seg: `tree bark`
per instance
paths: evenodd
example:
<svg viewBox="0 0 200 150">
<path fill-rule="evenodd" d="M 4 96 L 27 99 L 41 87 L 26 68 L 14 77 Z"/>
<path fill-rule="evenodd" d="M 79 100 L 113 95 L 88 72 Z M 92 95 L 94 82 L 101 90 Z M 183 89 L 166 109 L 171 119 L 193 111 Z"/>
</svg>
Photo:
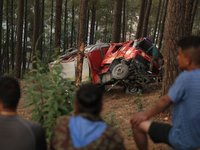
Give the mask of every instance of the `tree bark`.
<svg viewBox="0 0 200 150">
<path fill-rule="evenodd" d="M 157 44 L 158 43 L 158 39 L 160 32 L 161 25 L 163 13 L 164 9 L 165 1 L 163 1 L 161 12 L 160 19 L 159 18 L 159 23 L 158 32 L 156 36 L 156 40 L 155 43 Z"/>
<path fill-rule="evenodd" d="M 22 77 L 25 75 L 26 67 L 26 56 L 27 42 L 27 0 L 25 0 L 25 11 L 24 26 L 24 38 L 23 53 L 23 61 L 21 62 L 23 62 Z"/>
<path fill-rule="evenodd" d="M 92 7 L 91 13 L 92 11 L 91 19 L 91 23 L 90 34 L 90 38 L 89 45 L 94 44 L 94 34 L 95 20 L 96 10 L 95 6 L 95 2 L 93 2 Z"/>
<path fill-rule="evenodd" d="M 154 33 L 152 41 L 154 43 L 157 31 L 157 26 L 160 12 L 161 0 L 159 0 L 159 4 L 158 9 L 156 20 L 154 29 Z"/>
<path fill-rule="evenodd" d="M 10 32 L 9 27 L 9 14 L 8 16 L 9 12 L 9 0 L 5 1 L 7 2 L 6 11 L 6 49 L 4 61 L 5 65 L 5 72 L 9 74 L 9 44 L 10 46 L 9 42 L 10 44 L 9 39 Z"/>
<path fill-rule="evenodd" d="M 54 4 L 53 6 L 54 0 L 50 1 L 52 2 L 51 5 L 51 27 L 50 40 L 50 50 L 52 50 L 52 46 L 53 38 L 52 40 L 53 36 L 52 33 L 53 35 L 52 31 L 53 33 L 53 8 Z"/>
<path fill-rule="evenodd" d="M 21 60 L 22 56 L 22 42 L 23 26 L 23 21 L 24 5 L 24 0 L 19 0 L 18 18 L 17 33 L 17 41 L 16 56 L 16 61 L 15 74 L 15 78 L 16 78 L 20 79 L 21 77 L 21 62 L 22 58 Z"/>
<path fill-rule="evenodd" d="M 86 20 L 86 14 L 87 10 L 88 0 L 81 0 L 80 3 L 81 1 L 80 8 L 80 13 L 81 11 L 79 18 L 79 25 L 80 23 L 79 28 L 80 26 L 79 31 L 79 36 L 78 53 L 77 64 L 76 73 L 76 77 L 75 86 L 79 86 L 80 82 L 81 84 L 82 76 L 82 69 L 83 65 L 84 51 L 85 36 Z"/>
<path fill-rule="evenodd" d="M 127 41 L 125 39 L 126 34 L 125 31 L 125 21 L 126 23 L 125 18 L 126 4 L 126 0 L 122 0 L 124 1 L 123 10 L 123 21 L 122 34 L 122 42 L 123 42 Z"/>
<path fill-rule="evenodd" d="M 14 73 L 14 35 L 13 20 L 13 16 L 14 12 L 13 5 L 13 0 L 11 0 L 11 64 L 13 75 Z"/>
<path fill-rule="evenodd" d="M 142 37 L 146 37 L 147 35 L 148 24 L 149 16 L 151 8 L 152 0 L 148 0 L 147 8 L 145 13 L 144 22 L 143 26 Z"/>
<path fill-rule="evenodd" d="M 85 40 L 87 42 L 88 42 L 88 27 L 90 15 L 90 10 L 87 10 L 87 16 L 86 27 Z M 89 43 L 87 43 L 87 44 L 88 44 Z"/>
<path fill-rule="evenodd" d="M 41 12 L 41 16 L 40 20 L 41 18 L 40 25 L 40 32 L 39 36 L 41 36 L 39 40 L 39 59 L 42 60 L 43 48 L 43 42 L 44 36 L 42 35 L 44 31 L 44 1 L 46 0 L 42 0 Z"/>
<path fill-rule="evenodd" d="M 185 14 L 184 29 L 184 36 L 189 36 L 191 33 L 190 26 L 190 22 L 192 14 L 194 0 L 186 0 L 186 9 Z"/>
<path fill-rule="evenodd" d="M 137 39 L 141 37 L 142 35 L 142 30 L 144 17 L 145 11 L 144 6 L 145 8 L 145 0 L 141 0 L 140 11 L 139 15 L 139 19 L 138 23 L 137 30 L 135 38 Z"/>
<path fill-rule="evenodd" d="M 80 23 L 79 22 L 80 20 L 78 18 L 78 27 L 77 32 L 76 36 L 77 34 L 76 39 L 76 47 L 78 50 L 79 37 L 79 33 L 78 35 L 80 28 Z M 79 9 L 79 15 L 77 16 L 80 16 L 81 11 Z"/>
<path fill-rule="evenodd" d="M 2 41 L 2 24 L 3 10 L 3 0 L 0 0 L 0 75 L 2 75 L 2 51 L 1 53 L 2 49 L 2 43 L 1 45 Z"/>
<path fill-rule="evenodd" d="M 73 47 L 73 40 L 74 26 L 74 0 L 72 0 L 72 19 L 71 24 L 72 22 L 71 27 L 71 47 Z"/>
<path fill-rule="evenodd" d="M 161 49 L 162 45 L 162 41 L 163 37 L 164 29 L 166 17 L 168 4 L 168 0 L 166 0 L 165 9 L 165 10 L 162 22 L 160 34 L 158 45 L 158 48 Z"/>
<path fill-rule="evenodd" d="M 35 54 L 36 52 L 34 51 L 38 49 L 36 47 L 39 45 L 36 45 L 37 39 L 38 41 L 39 33 L 39 29 L 38 31 L 39 27 L 39 23 L 38 25 L 39 19 L 39 0 L 34 0 L 34 24 L 33 39 L 32 54 L 32 68 L 35 69 L 36 69 L 36 61 L 35 63 L 36 59 Z"/>
<path fill-rule="evenodd" d="M 186 0 L 179 0 L 173 1 L 175 0 L 169 0 L 169 2 L 167 12 L 168 12 L 166 20 L 165 29 L 164 40 L 165 38 L 164 51 L 164 56 L 165 68 L 164 77 L 162 85 L 162 94 L 166 94 L 172 83 L 174 83 L 176 77 L 177 77 L 180 72 L 180 71 L 178 67 L 178 62 L 176 58 L 178 54 L 178 48 L 177 44 L 178 40 L 184 36 L 184 28 L 183 23 L 184 25 L 184 20 L 185 8 Z"/>
<path fill-rule="evenodd" d="M 114 9 L 114 18 L 113 23 L 112 38 L 112 43 L 119 43 L 120 41 L 120 36 L 121 26 L 121 22 L 122 6 L 122 0 L 115 0 Z"/>
<path fill-rule="evenodd" d="M 63 47 L 65 52 L 66 48 L 66 42 L 67 44 L 67 50 L 68 48 L 68 26 L 67 21 L 68 17 L 67 6 L 67 1 L 69 0 L 66 0 L 65 3 L 65 12 L 64 25 L 64 47 Z M 66 28 L 67 28 L 67 29 L 66 30 Z"/>
<path fill-rule="evenodd" d="M 62 0 L 56 0 L 56 8 L 55 12 L 56 10 L 55 21 L 55 40 L 54 38 L 55 42 L 54 41 L 55 45 L 55 49 L 56 59 L 58 55 L 59 54 L 61 45 L 60 46 L 61 31 L 61 24 L 62 8 Z"/>
<path fill-rule="evenodd" d="M 190 30 L 192 33 L 192 30 L 194 19 L 196 13 L 197 7 L 199 0 L 194 0 L 194 3 L 191 17 L 190 24 Z"/>
</svg>

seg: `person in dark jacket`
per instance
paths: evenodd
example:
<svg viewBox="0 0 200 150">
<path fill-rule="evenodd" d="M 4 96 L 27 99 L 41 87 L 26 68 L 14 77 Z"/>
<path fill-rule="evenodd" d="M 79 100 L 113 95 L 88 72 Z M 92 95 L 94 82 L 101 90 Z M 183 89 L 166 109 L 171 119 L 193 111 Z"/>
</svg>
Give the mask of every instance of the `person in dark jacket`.
<svg viewBox="0 0 200 150">
<path fill-rule="evenodd" d="M 159 55 L 158 48 L 157 50 L 156 44 L 152 44 L 154 45 L 152 46 L 147 50 L 147 55 L 148 53 L 151 57 L 152 55 L 151 60 L 151 61 L 149 69 L 150 71 L 147 72 L 152 73 L 154 61 L 156 61 L 158 68 L 160 68 Z"/>
<path fill-rule="evenodd" d="M 45 150 L 47 149 L 45 137 L 45 132 L 41 125 L 37 123 L 23 119 L 17 115 L 17 107 L 20 97 L 20 88 L 19 84 L 16 79 L 9 77 L 0 77 L 0 150 Z"/>
</svg>

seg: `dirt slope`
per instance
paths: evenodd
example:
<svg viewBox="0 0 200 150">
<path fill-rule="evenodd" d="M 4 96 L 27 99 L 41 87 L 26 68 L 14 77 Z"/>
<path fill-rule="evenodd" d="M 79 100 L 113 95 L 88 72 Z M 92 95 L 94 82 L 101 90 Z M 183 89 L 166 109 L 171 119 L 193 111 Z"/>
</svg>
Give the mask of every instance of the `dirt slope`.
<svg viewBox="0 0 200 150">
<path fill-rule="evenodd" d="M 161 85 L 152 85 L 149 89 L 145 90 L 141 96 L 134 95 L 130 94 L 127 94 L 123 92 L 122 88 L 118 87 L 115 87 L 108 92 L 105 91 L 103 98 L 104 102 L 104 104 L 102 114 L 102 118 L 109 121 L 113 118 L 112 123 L 114 123 L 117 128 L 122 134 L 124 138 L 124 142 L 127 149 L 128 150 L 136 150 L 137 148 L 135 143 L 133 139 L 132 132 L 130 126 L 130 119 L 133 113 L 135 113 L 139 111 L 144 111 L 152 107 L 156 102 L 160 96 L 161 92 Z M 24 102 L 23 98 L 22 98 L 19 104 L 18 109 L 18 114 L 24 118 L 29 120 L 31 115 L 29 114 L 28 113 L 29 109 L 25 108 L 23 108 L 23 105 L 27 102 Z M 149 141 L 149 150 L 161 150 L 165 149 L 166 145 L 164 144 L 154 144 L 148 137 Z M 167 123 L 169 123 L 171 118 L 166 115 L 158 115 L 154 117 L 153 116 L 152 120 Z M 21 84 L 22 92 L 22 96 L 26 93 L 22 90 L 27 86 L 29 86 L 24 82 L 22 80 Z M 169 119 L 166 122 L 165 119 Z"/>
</svg>

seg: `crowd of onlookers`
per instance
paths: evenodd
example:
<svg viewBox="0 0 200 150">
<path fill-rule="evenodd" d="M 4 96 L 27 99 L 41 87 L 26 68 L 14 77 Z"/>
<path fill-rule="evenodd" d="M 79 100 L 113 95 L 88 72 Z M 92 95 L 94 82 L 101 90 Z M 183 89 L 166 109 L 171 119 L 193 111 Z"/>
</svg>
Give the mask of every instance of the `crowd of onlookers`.
<svg viewBox="0 0 200 150">
<path fill-rule="evenodd" d="M 196 36 L 182 38 L 178 43 L 178 51 L 179 53 L 177 57 L 180 69 L 186 71 L 180 73 L 166 95 L 162 96 L 150 110 L 134 114 L 133 115 L 130 121 L 132 128 L 134 140 L 140 150 L 148 150 L 147 135 L 156 143 L 165 143 L 175 149 L 186 150 L 191 150 L 200 148 L 200 37 Z M 76 97 L 74 105 L 75 111 L 75 115 L 71 116 L 63 116 L 57 119 L 55 125 L 50 144 L 50 149 L 55 150 L 71 150 L 75 149 L 96 150 L 121 150 L 125 149 L 122 136 L 118 131 L 103 121 L 100 116 L 103 107 L 102 92 L 98 87 L 92 84 L 86 84 L 79 87 L 78 91 L 76 93 Z M 45 132 L 41 125 L 37 123 L 23 119 L 17 115 L 17 107 L 20 97 L 20 86 L 16 79 L 4 76 L 6 77 L 0 77 L 0 150 L 46 150 L 47 146 L 45 138 Z M 153 116 L 167 109 L 173 103 L 172 125 L 155 122 L 149 119 Z M 165 62 L 165 64 L 170 64 L 170 62 Z"/>
</svg>

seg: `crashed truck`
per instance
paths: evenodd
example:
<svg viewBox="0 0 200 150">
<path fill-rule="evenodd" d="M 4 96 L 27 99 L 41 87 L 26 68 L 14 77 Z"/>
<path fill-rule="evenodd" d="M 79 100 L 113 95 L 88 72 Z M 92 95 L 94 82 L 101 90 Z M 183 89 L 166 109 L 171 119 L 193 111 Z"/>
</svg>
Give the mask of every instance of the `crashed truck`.
<svg viewBox="0 0 200 150">
<path fill-rule="evenodd" d="M 151 83 L 155 83 L 156 78 L 160 81 L 162 80 L 163 71 L 164 67 L 163 55 L 159 51 L 160 65 L 159 69 L 155 60 L 153 68 L 152 73 L 148 73 L 150 65 L 151 56 L 145 52 L 152 46 L 152 42 L 147 38 L 141 38 L 136 40 L 122 43 L 114 43 L 110 45 L 106 43 L 99 43 L 95 45 L 90 45 L 85 48 L 85 53 L 83 61 L 82 81 L 85 81 L 91 78 L 92 82 L 100 87 L 104 87 L 106 85 L 110 85 L 108 91 L 116 85 L 123 86 L 124 91 L 127 93 L 134 93 L 141 94 L 145 87 Z M 60 56 L 64 74 L 62 76 L 65 78 L 70 78 L 73 82 L 75 79 L 76 68 L 77 62 L 77 54 L 78 50 L 73 50 L 72 52 L 68 52 L 61 56 Z M 51 66 L 54 62 L 49 63 L 51 73 Z"/>
</svg>

